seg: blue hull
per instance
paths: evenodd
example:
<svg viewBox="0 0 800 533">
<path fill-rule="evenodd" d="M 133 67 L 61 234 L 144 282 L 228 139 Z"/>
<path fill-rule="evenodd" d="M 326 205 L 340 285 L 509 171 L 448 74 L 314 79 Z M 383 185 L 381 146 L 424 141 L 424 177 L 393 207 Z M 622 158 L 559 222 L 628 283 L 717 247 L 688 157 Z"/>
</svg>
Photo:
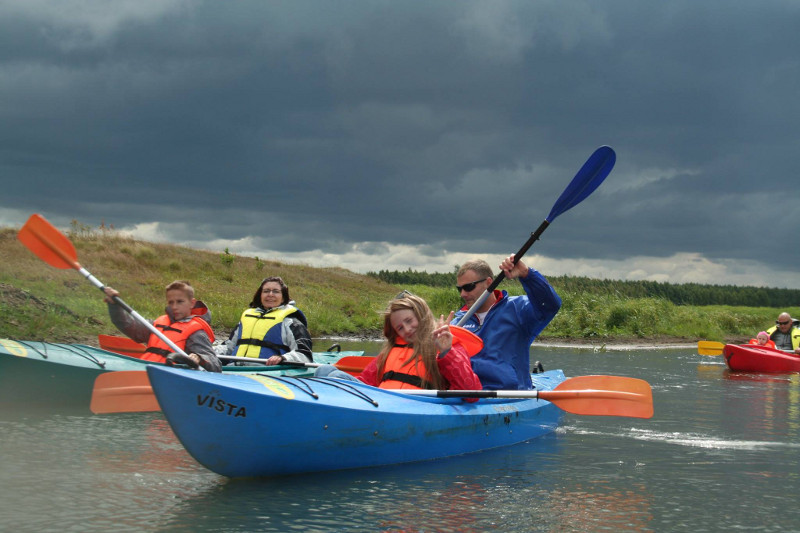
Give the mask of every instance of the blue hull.
<svg viewBox="0 0 800 533">
<path fill-rule="evenodd" d="M 458 399 L 443 399 L 408 395 L 376 388 L 357 382 L 315 378 L 222 375 L 151 366 L 147 372 L 159 403 L 174 432 L 187 450 L 198 462 L 213 472 L 230 477 L 272 476 L 374 466 L 435 459 L 520 443 L 554 431 L 559 425 L 563 411 L 548 401 L 533 399 L 483 399 L 472 404 Z M 540 390 L 551 390 L 565 379 L 563 372 L 558 370 L 533 375 L 534 385 Z"/>
</svg>

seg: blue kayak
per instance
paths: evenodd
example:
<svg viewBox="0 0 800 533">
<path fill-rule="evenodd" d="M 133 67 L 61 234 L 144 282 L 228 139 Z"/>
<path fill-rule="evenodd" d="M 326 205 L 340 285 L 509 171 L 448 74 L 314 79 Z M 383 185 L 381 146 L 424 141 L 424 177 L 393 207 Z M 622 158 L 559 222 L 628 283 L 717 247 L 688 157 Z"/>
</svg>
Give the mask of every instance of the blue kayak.
<svg viewBox="0 0 800 533">
<path fill-rule="evenodd" d="M 549 401 L 533 399 L 483 399 L 470 404 L 460 399 L 416 396 L 369 386 L 363 383 L 324 378 L 278 377 L 263 374 L 229 375 L 196 372 L 160 366 L 151 366 L 147 369 L 150 381 L 164 415 L 184 447 L 201 464 L 213 472 L 230 477 L 260 477 L 375 466 L 435 459 L 520 443 L 554 431 L 558 427 L 564 412 Z M 551 390 L 566 379 L 562 371 L 557 370 L 531 375 L 537 390 Z"/>
</svg>

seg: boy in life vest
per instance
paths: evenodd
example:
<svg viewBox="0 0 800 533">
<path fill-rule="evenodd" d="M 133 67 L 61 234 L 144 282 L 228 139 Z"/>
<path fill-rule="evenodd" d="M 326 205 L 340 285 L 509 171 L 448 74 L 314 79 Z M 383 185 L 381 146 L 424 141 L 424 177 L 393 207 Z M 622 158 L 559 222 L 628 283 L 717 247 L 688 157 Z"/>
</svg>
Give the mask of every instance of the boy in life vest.
<svg viewBox="0 0 800 533">
<path fill-rule="evenodd" d="M 449 325 L 452 315 L 446 319 L 443 315 L 436 321 L 426 302 L 421 298 L 404 291 L 396 299 L 392 300 L 384 313 L 383 331 L 385 342 L 377 357 L 367 365 L 358 378 L 363 383 L 386 389 L 397 389 L 478 390 L 483 389 L 478 376 L 473 372 L 467 350 L 452 333 Z M 330 365 L 322 365 L 314 375 L 349 379 L 356 379 Z M 477 400 L 473 398 L 465 401 Z"/>
<path fill-rule="evenodd" d="M 775 342 L 770 339 L 769 334 L 765 331 L 760 331 L 755 339 L 750 339 L 749 344 L 754 345 L 763 346 L 769 348 L 776 349 Z"/>
<path fill-rule="evenodd" d="M 202 302 L 195 299 L 193 287 L 187 281 L 175 281 L 166 286 L 166 306 L 165 313 L 151 323 L 176 345 L 184 351 L 194 363 L 208 371 L 221 372 L 221 366 L 213 348 L 214 334 L 209 324 L 211 319 L 210 312 Z M 104 300 L 108 305 L 109 315 L 117 328 L 134 341 L 146 344 L 146 353 L 140 358 L 144 360 L 164 363 L 172 349 L 146 326 L 136 320 L 121 307 L 114 302 L 113 297 L 120 293 L 111 287 L 104 287 Z"/>
</svg>

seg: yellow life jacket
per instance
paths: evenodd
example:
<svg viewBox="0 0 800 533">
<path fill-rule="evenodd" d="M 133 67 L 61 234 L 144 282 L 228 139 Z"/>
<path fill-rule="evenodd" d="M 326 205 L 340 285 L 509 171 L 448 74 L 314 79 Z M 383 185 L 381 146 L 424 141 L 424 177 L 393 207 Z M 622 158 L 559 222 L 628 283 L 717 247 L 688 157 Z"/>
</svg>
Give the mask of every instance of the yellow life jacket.
<svg viewBox="0 0 800 533">
<path fill-rule="evenodd" d="M 797 350 L 800 345 L 800 328 L 794 325 L 793 324 L 789 332 L 791 338 L 792 346 L 793 350 Z M 776 327 L 775 325 L 766 330 L 772 341 L 772 334 L 778 329 L 776 324 Z"/>
<path fill-rule="evenodd" d="M 274 355 L 281 355 L 292 350 L 282 342 L 281 325 L 286 317 L 300 311 L 289 304 L 267 311 L 257 308 L 249 308 L 244 311 L 240 319 L 240 336 L 237 342 L 236 356 L 266 359 Z"/>
</svg>

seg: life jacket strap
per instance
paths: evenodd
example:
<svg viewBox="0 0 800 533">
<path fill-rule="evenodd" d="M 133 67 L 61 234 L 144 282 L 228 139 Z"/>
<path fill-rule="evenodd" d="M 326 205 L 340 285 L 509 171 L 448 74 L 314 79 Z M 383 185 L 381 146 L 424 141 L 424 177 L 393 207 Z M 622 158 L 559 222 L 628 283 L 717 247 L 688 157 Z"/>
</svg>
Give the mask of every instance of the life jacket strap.
<svg viewBox="0 0 800 533">
<path fill-rule="evenodd" d="M 273 343 L 269 341 L 257 339 L 239 339 L 237 342 L 237 346 L 242 345 L 253 345 L 257 346 L 266 347 L 274 350 L 280 352 L 287 352 L 291 351 L 291 347 L 281 344 Z"/>
<path fill-rule="evenodd" d="M 176 332 L 180 333 L 182 330 L 175 328 L 172 327 L 168 325 L 160 324 L 155 324 L 155 327 L 162 329 L 164 331 L 169 331 Z"/>
<path fill-rule="evenodd" d="M 172 353 L 170 350 L 162 349 L 164 348 L 154 347 L 147 347 L 144 352 L 154 353 L 161 356 L 165 357 Z"/>
<path fill-rule="evenodd" d="M 419 376 L 415 376 L 390 370 L 383 373 L 381 381 L 393 380 L 408 384 L 418 388 L 432 389 L 434 385 L 424 380 Z"/>
</svg>

